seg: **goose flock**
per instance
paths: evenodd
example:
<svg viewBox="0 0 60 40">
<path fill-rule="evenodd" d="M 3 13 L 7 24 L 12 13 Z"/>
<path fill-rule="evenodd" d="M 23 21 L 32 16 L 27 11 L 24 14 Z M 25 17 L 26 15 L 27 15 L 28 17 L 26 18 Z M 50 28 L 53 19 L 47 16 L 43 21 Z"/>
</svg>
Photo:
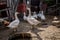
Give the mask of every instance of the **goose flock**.
<svg viewBox="0 0 60 40">
<path fill-rule="evenodd" d="M 36 19 L 37 17 L 36 12 L 35 11 L 33 16 L 31 16 L 31 12 L 30 8 L 28 8 L 26 9 L 30 12 L 29 13 L 27 17 L 25 11 L 24 14 L 23 19 L 28 22 L 28 23 L 32 25 L 36 25 L 40 23 L 42 23 Z M 18 26 L 20 22 L 20 21 L 17 16 L 17 14 L 20 14 L 17 12 L 15 12 L 15 20 L 10 23 L 7 27 L 13 29 L 15 30 L 13 31 L 17 31 Z"/>
</svg>

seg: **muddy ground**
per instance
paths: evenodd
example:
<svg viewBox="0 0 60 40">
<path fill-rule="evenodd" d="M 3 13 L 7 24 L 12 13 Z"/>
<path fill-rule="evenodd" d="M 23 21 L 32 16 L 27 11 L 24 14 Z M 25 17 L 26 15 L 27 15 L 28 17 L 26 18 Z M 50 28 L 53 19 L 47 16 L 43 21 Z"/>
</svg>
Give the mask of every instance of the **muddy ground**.
<svg viewBox="0 0 60 40">
<path fill-rule="evenodd" d="M 52 16 L 48 15 L 47 17 L 46 15 L 46 22 L 44 22 L 48 24 L 47 25 L 42 23 L 41 23 L 36 26 L 35 25 L 33 30 L 32 28 L 33 26 L 29 24 L 29 23 L 24 21 L 19 24 L 18 31 L 15 33 L 21 33 L 19 32 L 24 33 L 30 33 L 32 37 L 32 40 L 60 40 L 60 22 L 58 23 L 52 23 L 53 19 L 54 16 Z M 12 31 L 13 33 L 13 29 L 3 28 L 5 29 L 1 29 L 0 32 L 0 40 L 8 40 L 9 36 L 13 34 Z M 57 16 L 59 21 L 60 21 L 60 17 L 58 16 Z M 40 18 L 39 21 L 41 21 Z"/>
</svg>

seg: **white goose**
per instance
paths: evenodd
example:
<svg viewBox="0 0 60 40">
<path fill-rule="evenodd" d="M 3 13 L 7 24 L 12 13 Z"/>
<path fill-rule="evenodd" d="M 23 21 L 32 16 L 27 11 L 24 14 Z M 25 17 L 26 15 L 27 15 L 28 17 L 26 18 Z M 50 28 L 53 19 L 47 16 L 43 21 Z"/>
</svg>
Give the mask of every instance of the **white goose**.
<svg viewBox="0 0 60 40">
<path fill-rule="evenodd" d="M 17 31 L 17 27 L 18 27 L 20 21 L 19 20 L 17 16 L 18 12 L 16 12 L 15 15 L 15 20 L 10 23 L 7 27 L 12 28 L 10 29 L 14 29 L 14 31 Z"/>
<path fill-rule="evenodd" d="M 41 17 L 42 20 L 45 20 L 46 19 L 44 13 L 43 15 L 43 11 L 39 11 L 39 14 L 36 16 Z"/>
<path fill-rule="evenodd" d="M 36 25 L 40 23 L 41 22 L 37 20 L 31 16 L 31 13 L 30 8 L 27 8 L 28 11 L 29 9 L 29 16 L 27 18 L 24 13 L 24 15 L 26 19 L 26 22 L 27 20 L 29 24 L 30 23 L 32 25 Z"/>
<path fill-rule="evenodd" d="M 34 10 L 33 15 L 32 17 L 37 18 L 37 15 L 35 11 Z"/>
</svg>

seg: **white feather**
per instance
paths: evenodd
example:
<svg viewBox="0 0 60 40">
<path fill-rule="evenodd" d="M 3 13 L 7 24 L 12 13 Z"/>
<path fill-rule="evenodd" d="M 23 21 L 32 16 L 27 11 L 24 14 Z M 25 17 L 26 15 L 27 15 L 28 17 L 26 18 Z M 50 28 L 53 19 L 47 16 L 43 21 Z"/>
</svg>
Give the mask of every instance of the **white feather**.
<svg viewBox="0 0 60 40">
<path fill-rule="evenodd" d="M 17 13 L 16 11 L 15 16 L 16 19 L 10 23 L 7 27 L 12 28 L 17 28 L 19 24 L 19 19 L 17 17 L 18 11 Z"/>
<path fill-rule="evenodd" d="M 36 18 L 30 17 L 32 18 L 27 18 L 28 23 L 30 23 L 32 25 L 36 25 L 40 23 L 41 22 L 35 19 Z"/>
<path fill-rule="evenodd" d="M 45 15 L 44 17 L 43 11 L 40 11 L 38 15 L 40 17 L 41 17 L 42 20 L 45 20 Z"/>
<path fill-rule="evenodd" d="M 31 16 L 31 13 L 30 8 L 26 8 L 29 10 L 29 16 L 27 18 L 28 23 L 30 23 L 32 25 L 36 25 L 40 23 L 40 22 Z"/>
<path fill-rule="evenodd" d="M 27 19 L 26 14 L 24 11 L 24 15 L 23 19 L 26 20 Z"/>
<path fill-rule="evenodd" d="M 37 16 L 36 12 L 34 12 L 32 17 L 37 18 Z"/>
</svg>

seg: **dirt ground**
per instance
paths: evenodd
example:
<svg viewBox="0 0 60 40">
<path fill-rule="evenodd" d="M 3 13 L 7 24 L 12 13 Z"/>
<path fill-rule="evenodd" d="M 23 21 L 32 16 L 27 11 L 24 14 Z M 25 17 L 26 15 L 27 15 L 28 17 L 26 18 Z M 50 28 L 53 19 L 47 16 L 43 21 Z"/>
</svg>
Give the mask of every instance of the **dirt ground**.
<svg viewBox="0 0 60 40">
<path fill-rule="evenodd" d="M 36 26 L 35 25 L 33 30 L 32 27 L 34 27 L 27 22 L 24 22 L 24 21 L 19 24 L 19 26 L 17 30 L 19 30 L 15 33 L 21 33 L 19 32 L 24 33 L 30 33 L 32 37 L 32 40 L 60 40 L 60 22 L 58 23 L 52 23 L 53 19 L 54 16 L 52 16 L 48 15 L 47 17 L 46 15 L 46 21 L 47 25 L 45 25 L 41 23 Z M 9 36 L 14 33 L 12 33 L 13 31 L 13 29 L 9 29 L 5 28 L 1 30 L 0 31 L 0 40 L 8 40 Z M 60 21 L 60 17 L 58 16 L 57 16 L 59 21 Z M 40 19 L 39 21 L 41 21 Z"/>
</svg>

